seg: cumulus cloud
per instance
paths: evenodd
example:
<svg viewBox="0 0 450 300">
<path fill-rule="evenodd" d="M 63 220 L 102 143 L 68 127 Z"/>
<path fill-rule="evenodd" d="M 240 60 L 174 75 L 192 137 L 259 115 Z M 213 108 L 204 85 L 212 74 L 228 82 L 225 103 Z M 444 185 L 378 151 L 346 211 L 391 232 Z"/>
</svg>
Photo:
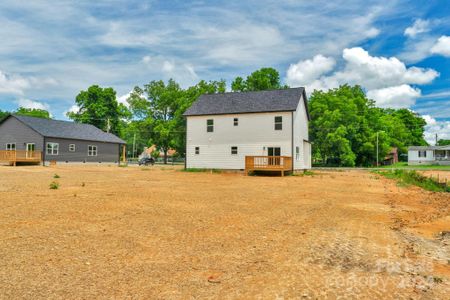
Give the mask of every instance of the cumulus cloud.
<svg viewBox="0 0 450 300">
<path fill-rule="evenodd" d="M 441 36 L 438 40 L 433 46 L 430 51 L 434 54 L 439 54 L 445 56 L 450 57 L 450 36 Z"/>
<path fill-rule="evenodd" d="M 409 86 L 415 84 L 421 85 L 431 83 L 439 74 L 436 70 L 414 67 L 408 67 L 401 61 L 395 57 L 381 57 L 371 56 L 365 49 L 358 47 L 344 49 L 342 56 L 344 60 L 344 67 L 340 70 L 336 70 L 329 76 L 323 74 L 329 72 L 333 67 L 332 59 L 318 55 L 310 60 L 304 60 L 288 68 L 286 81 L 293 86 L 305 85 L 310 93 L 315 89 L 324 90 L 335 88 L 343 84 L 360 85 L 367 90 L 368 96 L 376 101 L 378 105 L 385 107 L 410 107 L 421 94 L 419 89 Z M 319 67 L 317 71 L 311 71 L 315 64 Z"/>
<path fill-rule="evenodd" d="M 0 72 L 0 93 L 11 94 L 17 94 L 22 95 L 25 89 L 29 88 L 30 84 L 30 83 L 27 79 L 22 77 L 22 76 L 17 75 L 13 75 L 7 74 L 1 71 Z"/>
<path fill-rule="evenodd" d="M 49 110 L 49 105 L 45 103 L 33 100 L 22 98 L 16 101 L 19 107 L 27 108 L 32 109 L 36 109 Z"/>
<path fill-rule="evenodd" d="M 128 104 L 127 99 L 131 96 L 129 95 L 133 92 L 131 91 L 121 96 L 117 97 L 117 99 L 118 103 L 122 103 L 123 104 L 127 107 L 130 105 Z"/>
<path fill-rule="evenodd" d="M 425 140 L 430 144 L 435 144 L 436 136 L 437 133 L 438 139 L 450 139 L 450 121 L 439 121 L 429 115 L 424 115 L 422 116 L 428 124 L 425 127 Z"/>
<path fill-rule="evenodd" d="M 380 89 L 370 90 L 367 93 L 367 97 L 376 101 L 377 106 L 385 108 L 399 108 L 410 107 L 415 104 L 415 100 L 421 95 L 421 91 L 406 84 Z"/>
<path fill-rule="evenodd" d="M 430 31 L 430 22 L 427 20 L 417 19 L 412 26 L 406 28 L 404 32 L 404 35 L 412 38 L 416 37 L 416 35 Z"/>
<path fill-rule="evenodd" d="M 295 64 L 291 64 L 288 69 L 287 74 L 287 83 L 290 85 L 301 85 L 306 83 L 310 83 L 324 74 L 330 71 L 334 68 L 336 62 L 333 58 L 324 56 L 320 54 L 313 57 L 312 59 L 302 60 Z"/>
</svg>

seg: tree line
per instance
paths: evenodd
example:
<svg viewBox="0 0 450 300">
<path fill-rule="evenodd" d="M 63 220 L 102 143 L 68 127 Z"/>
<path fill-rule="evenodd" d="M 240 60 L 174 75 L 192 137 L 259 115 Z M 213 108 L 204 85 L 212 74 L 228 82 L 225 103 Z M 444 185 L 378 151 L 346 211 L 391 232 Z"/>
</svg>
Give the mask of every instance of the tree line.
<svg viewBox="0 0 450 300">
<path fill-rule="evenodd" d="M 313 162 L 324 165 L 349 166 L 366 166 L 374 164 L 378 148 L 379 158 L 384 158 L 393 147 L 397 148 L 401 159 L 405 159 L 408 146 L 427 145 L 424 135 L 425 120 L 419 115 L 407 109 L 385 109 L 376 107 L 375 102 L 367 97 L 363 89 L 358 86 L 343 85 L 338 88 L 327 91 L 314 91 L 309 98 L 308 105 L 311 118 L 310 127 L 310 139 L 313 144 L 312 148 Z M 154 144 L 163 154 L 166 163 L 168 150 L 173 149 L 182 157 L 185 153 L 185 136 L 186 126 L 183 114 L 201 94 L 222 93 L 226 91 L 226 80 L 212 81 L 202 81 L 188 88 L 183 88 L 175 81 L 171 79 L 166 82 L 160 80 L 134 87 L 127 100 L 127 106 L 117 102 L 117 95 L 113 88 L 94 85 L 79 93 L 74 101 L 79 109 L 66 115 L 76 122 L 87 123 L 117 135 L 126 141 L 130 150 L 134 144 L 135 155 L 142 152 L 144 148 Z M 290 88 L 282 83 L 278 71 L 272 68 L 262 68 L 252 73 L 245 78 L 237 77 L 231 82 L 231 91 L 240 92 Z M 20 112 L 45 117 L 51 117 L 34 110 L 24 111 L 20 108 Z M 446 143 L 443 139 L 440 143 Z"/>
</svg>

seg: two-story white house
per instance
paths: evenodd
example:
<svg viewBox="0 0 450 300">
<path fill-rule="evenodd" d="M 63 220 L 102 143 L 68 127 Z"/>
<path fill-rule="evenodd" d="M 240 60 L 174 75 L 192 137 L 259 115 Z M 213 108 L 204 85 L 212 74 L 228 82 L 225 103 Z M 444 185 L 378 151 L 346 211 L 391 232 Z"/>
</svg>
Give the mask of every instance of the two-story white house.
<svg viewBox="0 0 450 300">
<path fill-rule="evenodd" d="M 290 88 L 290 89 L 249 92 L 238 92 L 202 95 L 184 114 L 187 120 L 186 149 L 186 168 L 228 169 L 254 171 L 259 170 L 271 170 L 286 171 L 301 170 L 311 168 L 311 147 L 308 134 L 308 127 L 309 117 L 305 88 Z"/>
</svg>

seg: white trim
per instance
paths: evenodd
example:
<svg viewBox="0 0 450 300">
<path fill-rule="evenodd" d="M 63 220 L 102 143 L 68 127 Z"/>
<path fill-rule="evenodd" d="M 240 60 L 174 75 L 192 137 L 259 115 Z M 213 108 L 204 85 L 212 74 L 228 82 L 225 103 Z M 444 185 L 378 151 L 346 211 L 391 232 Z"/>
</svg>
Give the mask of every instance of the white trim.
<svg viewBox="0 0 450 300">
<path fill-rule="evenodd" d="M 6 148 L 4 148 L 8 151 L 13 151 L 17 150 L 16 143 L 6 143 Z M 14 145 L 14 147 L 11 146 Z"/>
<path fill-rule="evenodd" d="M 45 149 L 47 155 L 55 155 L 53 156 L 59 155 L 59 143 L 49 142 L 47 142 L 46 145 L 46 151 Z M 51 146 L 49 149 L 49 145 Z M 55 150 L 56 148 L 56 152 L 55 154 Z M 49 151 L 50 149 L 50 153 Z"/>
<path fill-rule="evenodd" d="M 99 156 L 98 155 L 98 149 L 97 145 L 88 145 L 88 156 L 93 157 Z M 89 148 L 92 147 L 91 149 Z M 95 156 L 94 154 L 95 151 Z"/>
<path fill-rule="evenodd" d="M 76 152 L 76 144 L 69 144 L 69 152 Z"/>
<path fill-rule="evenodd" d="M 231 155 L 235 156 L 239 154 L 237 153 L 239 153 L 238 146 L 231 146 L 230 151 L 231 149 Z M 236 148 L 236 153 L 233 153 L 233 148 Z"/>
</svg>

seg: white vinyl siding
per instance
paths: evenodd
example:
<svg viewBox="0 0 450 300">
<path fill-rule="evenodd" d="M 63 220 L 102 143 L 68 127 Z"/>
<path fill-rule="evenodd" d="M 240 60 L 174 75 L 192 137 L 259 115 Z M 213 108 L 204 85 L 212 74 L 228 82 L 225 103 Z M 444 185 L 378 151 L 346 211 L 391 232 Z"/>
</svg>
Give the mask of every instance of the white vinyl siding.
<svg viewBox="0 0 450 300">
<path fill-rule="evenodd" d="M 59 153 L 59 145 L 58 143 L 54 143 L 49 142 L 46 146 L 46 154 L 49 155 L 58 155 Z"/>
<path fill-rule="evenodd" d="M 238 132 L 234 124 L 235 115 L 191 116 L 187 117 L 187 160 L 186 167 L 193 168 L 245 169 L 245 156 L 252 156 L 267 155 L 268 147 L 280 147 L 282 156 L 292 156 L 292 131 L 288 129 L 291 123 L 291 112 L 278 112 L 276 113 L 259 113 L 239 114 L 239 119 Z M 274 116 L 281 116 L 287 130 L 274 130 Z M 214 132 L 208 132 L 204 129 L 207 120 L 214 118 Z M 231 154 L 231 147 L 238 147 L 237 154 Z M 196 147 L 201 148 L 200 155 L 196 154 Z"/>
</svg>

